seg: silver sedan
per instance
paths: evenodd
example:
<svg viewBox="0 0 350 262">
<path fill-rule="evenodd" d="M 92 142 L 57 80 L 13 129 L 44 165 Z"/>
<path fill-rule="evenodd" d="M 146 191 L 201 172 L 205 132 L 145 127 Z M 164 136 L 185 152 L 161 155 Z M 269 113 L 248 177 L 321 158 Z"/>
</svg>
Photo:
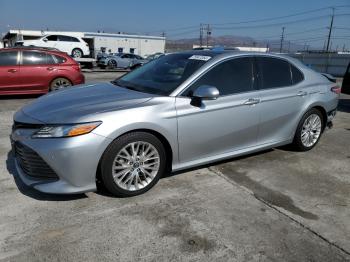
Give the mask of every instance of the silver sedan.
<svg viewBox="0 0 350 262">
<path fill-rule="evenodd" d="M 13 145 L 18 173 L 24 182 L 42 192 L 55 193 L 78 193 L 96 190 L 96 181 L 100 181 L 111 192 L 117 196 L 134 196 L 145 192 L 155 185 L 160 178 L 168 173 L 291 143 L 299 151 L 308 151 L 316 145 L 326 127 L 331 125 L 331 120 L 335 116 L 340 89 L 336 84 L 292 58 L 270 54 L 231 52 L 193 51 L 167 55 L 148 63 L 142 67 L 110 83 L 80 86 L 51 93 L 24 107 L 15 114 L 11 140 Z"/>
<path fill-rule="evenodd" d="M 99 67 L 104 68 L 108 67 L 109 68 L 122 68 L 126 69 L 131 68 L 129 69 L 134 69 L 142 65 L 148 61 L 141 57 L 141 56 L 134 54 L 122 53 L 118 53 L 116 54 L 111 54 L 100 58 L 97 63 Z"/>
</svg>

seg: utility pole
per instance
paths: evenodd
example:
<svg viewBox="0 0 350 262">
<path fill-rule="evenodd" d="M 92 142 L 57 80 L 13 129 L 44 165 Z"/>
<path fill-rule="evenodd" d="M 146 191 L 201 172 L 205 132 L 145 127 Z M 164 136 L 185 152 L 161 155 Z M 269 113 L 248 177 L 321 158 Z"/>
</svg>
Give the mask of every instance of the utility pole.
<svg viewBox="0 0 350 262">
<path fill-rule="evenodd" d="M 283 43 L 284 39 L 284 35 L 285 27 L 282 27 L 282 31 L 280 43 L 280 51 L 278 52 L 282 53 Z"/>
<path fill-rule="evenodd" d="M 291 43 L 292 42 L 288 41 L 288 53 L 290 53 L 290 47 Z"/>
<path fill-rule="evenodd" d="M 207 41 L 206 47 L 208 48 L 209 44 L 209 40 L 211 33 L 211 29 L 209 24 L 207 24 L 206 33 L 207 37 L 206 41 Z"/>
<path fill-rule="evenodd" d="M 200 35 L 199 39 L 200 43 L 200 47 L 203 47 L 204 41 L 204 30 L 206 34 L 206 47 L 210 46 L 209 45 L 210 37 L 212 33 L 212 28 L 211 30 L 210 24 L 202 24 L 201 22 L 200 27 Z"/>
<path fill-rule="evenodd" d="M 326 52 L 329 52 L 330 44 L 331 35 L 333 27 L 334 15 L 334 6 L 332 9 L 331 23 L 330 24 L 328 37 L 327 42 Z"/>
<path fill-rule="evenodd" d="M 204 46 L 203 45 L 203 26 L 204 25 L 200 24 L 200 47 Z"/>
</svg>

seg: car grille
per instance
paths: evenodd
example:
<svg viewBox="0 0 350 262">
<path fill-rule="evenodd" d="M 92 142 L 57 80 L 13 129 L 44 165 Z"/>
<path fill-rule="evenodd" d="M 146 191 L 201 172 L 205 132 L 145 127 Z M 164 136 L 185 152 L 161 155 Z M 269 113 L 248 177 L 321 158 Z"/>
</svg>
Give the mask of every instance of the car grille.
<svg viewBox="0 0 350 262">
<path fill-rule="evenodd" d="M 19 142 L 15 142 L 14 147 L 16 158 L 20 166 L 26 175 L 34 178 L 58 180 L 58 177 L 54 171 L 50 167 L 37 153 L 28 147 L 24 145 Z"/>
<path fill-rule="evenodd" d="M 33 124 L 25 123 L 14 121 L 12 128 L 14 130 L 19 128 L 24 129 L 39 129 L 44 125 L 42 124 Z"/>
</svg>

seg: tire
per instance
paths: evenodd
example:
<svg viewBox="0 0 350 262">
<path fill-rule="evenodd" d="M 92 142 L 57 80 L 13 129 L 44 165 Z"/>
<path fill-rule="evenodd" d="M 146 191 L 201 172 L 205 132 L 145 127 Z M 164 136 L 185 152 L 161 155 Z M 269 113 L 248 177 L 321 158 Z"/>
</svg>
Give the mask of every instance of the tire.
<svg viewBox="0 0 350 262">
<path fill-rule="evenodd" d="M 72 54 L 71 54 L 73 58 L 82 58 L 83 56 L 83 51 L 79 48 L 75 48 L 72 50 Z"/>
<path fill-rule="evenodd" d="M 112 59 L 108 61 L 108 67 L 112 69 L 118 68 L 117 67 L 117 62 L 114 60 Z"/>
<path fill-rule="evenodd" d="M 54 91 L 60 90 L 62 89 L 69 86 L 73 86 L 72 85 L 71 81 L 66 78 L 62 77 L 60 77 L 55 79 L 50 83 L 49 92 Z"/>
<path fill-rule="evenodd" d="M 319 141 L 325 126 L 322 113 L 317 109 L 313 108 L 306 113 L 304 115 L 300 121 L 297 128 L 292 145 L 298 151 L 307 151 L 312 149 Z M 307 129 L 307 121 L 309 121 L 310 127 Z M 316 122 L 312 122 L 314 118 Z M 310 140 L 306 139 L 310 136 Z M 317 128 L 315 127 L 317 122 Z M 313 126 L 315 128 L 310 128 Z"/>
<path fill-rule="evenodd" d="M 118 197 L 129 197 L 142 194 L 151 189 L 166 172 L 166 153 L 163 145 L 159 139 L 150 133 L 142 132 L 133 132 L 124 135 L 114 140 L 106 150 L 101 159 L 101 176 L 103 184 L 109 192 Z M 134 148 L 138 157 L 132 158 L 132 148 Z M 125 151 L 125 150 L 129 153 L 129 158 Z M 146 156 L 142 153 L 146 152 Z"/>
</svg>

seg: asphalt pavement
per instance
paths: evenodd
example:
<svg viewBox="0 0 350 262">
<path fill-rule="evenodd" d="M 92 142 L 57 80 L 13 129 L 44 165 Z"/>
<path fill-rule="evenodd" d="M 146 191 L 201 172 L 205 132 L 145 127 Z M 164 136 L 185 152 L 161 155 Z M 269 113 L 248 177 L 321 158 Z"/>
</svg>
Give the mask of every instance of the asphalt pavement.
<svg viewBox="0 0 350 262">
<path fill-rule="evenodd" d="M 282 261 L 350 261 L 350 96 L 342 95 L 338 113 L 334 122 L 334 127 L 324 133 L 319 144 L 312 151 L 301 153 L 285 148 L 279 148 L 170 175 L 161 179 L 155 187 L 144 195 L 131 198 L 116 198 L 103 191 L 66 196 L 43 194 L 25 186 L 17 177 L 10 148 L 9 136 L 14 112 L 37 97 L 0 97 L 0 261 Z M 110 81 L 118 77 L 119 73 L 112 72 L 96 73 L 85 73 L 87 82 Z"/>
</svg>

